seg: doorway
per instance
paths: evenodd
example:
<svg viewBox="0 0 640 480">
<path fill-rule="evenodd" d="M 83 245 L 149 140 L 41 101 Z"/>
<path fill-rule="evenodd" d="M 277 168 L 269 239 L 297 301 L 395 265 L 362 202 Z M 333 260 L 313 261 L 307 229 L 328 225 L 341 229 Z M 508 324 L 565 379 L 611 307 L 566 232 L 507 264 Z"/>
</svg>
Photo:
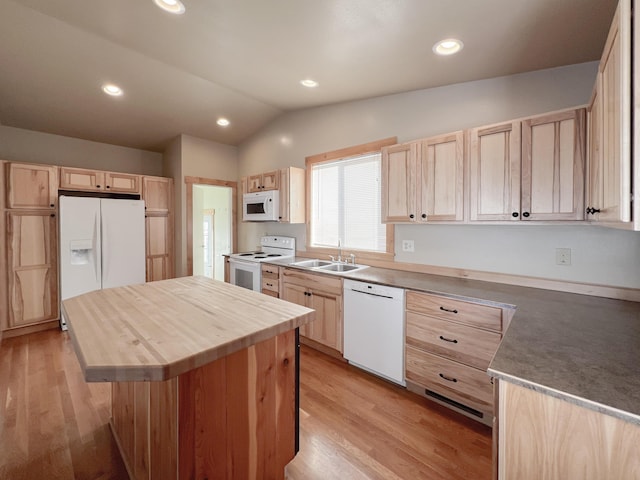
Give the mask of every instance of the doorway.
<svg viewBox="0 0 640 480">
<path fill-rule="evenodd" d="M 199 178 L 195 178 L 193 182 L 188 181 L 191 177 L 187 177 L 187 257 L 188 275 L 201 275 L 218 280 L 224 281 L 224 256 L 232 253 L 235 248 L 235 222 L 234 209 L 236 194 L 236 187 L 235 182 L 226 182 Z"/>
</svg>

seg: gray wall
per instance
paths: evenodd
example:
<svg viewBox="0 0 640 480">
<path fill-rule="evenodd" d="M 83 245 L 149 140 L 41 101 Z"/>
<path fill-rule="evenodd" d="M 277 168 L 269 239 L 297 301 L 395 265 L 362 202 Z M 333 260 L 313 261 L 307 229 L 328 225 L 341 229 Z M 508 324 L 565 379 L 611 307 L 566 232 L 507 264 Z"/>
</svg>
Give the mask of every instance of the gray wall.
<svg viewBox="0 0 640 480">
<path fill-rule="evenodd" d="M 448 86 L 293 112 L 281 116 L 239 147 L 239 175 L 244 176 L 290 165 L 303 167 L 307 156 L 394 136 L 402 142 L 457 130 L 585 104 L 589 101 L 597 69 L 597 63 L 593 62 L 536 72 Z M 587 226 L 546 226 L 406 225 L 396 227 L 396 261 L 425 264 L 618 286 L 640 287 L 640 271 L 637 267 L 640 256 L 640 233 L 605 229 Z M 239 250 L 254 249 L 260 236 L 266 233 L 295 236 L 298 240 L 298 249 L 305 249 L 305 225 L 239 223 Z M 572 248 L 572 265 L 560 267 L 554 264 L 556 247 Z M 415 240 L 416 253 L 401 253 L 400 243 L 402 239 Z"/>
<path fill-rule="evenodd" d="M 4 126 L 0 126 L 0 159 L 18 162 L 47 164 L 147 175 L 162 176 L 163 166 L 163 157 L 160 153 L 113 145 L 39 132 Z"/>
</svg>

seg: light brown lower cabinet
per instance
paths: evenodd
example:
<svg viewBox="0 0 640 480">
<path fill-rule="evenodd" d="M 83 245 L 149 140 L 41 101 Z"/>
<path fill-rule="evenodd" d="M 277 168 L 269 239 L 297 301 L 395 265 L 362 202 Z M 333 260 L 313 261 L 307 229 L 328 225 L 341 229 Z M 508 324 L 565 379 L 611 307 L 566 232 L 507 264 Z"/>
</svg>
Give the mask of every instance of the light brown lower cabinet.
<svg viewBox="0 0 640 480">
<path fill-rule="evenodd" d="M 563 480 L 570 479 L 593 480 L 640 480 L 640 426 L 528 388 L 501 380 L 499 386 L 498 478 L 502 480 Z"/>
<path fill-rule="evenodd" d="M 343 304 L 342 279 L 326 275 L 306 273 L 295 269 L 284 269 L 282 273 L 282 299 L 316 310 L 315 320 L 300 328 L 301 340 L 308 339 L 318 344 L 343 354 Z"/>
<path fill-rule="evenodd" d="M 57 219 L 55 213 L 48 211 L 11 210 L 6 213 L 8 285 L 9 297 L 9 329 L 54 321 L 59 318 L 58 297 L 57 244 Z"/>
<path fill-rule="evenodd" d="M 279 267 L 267 264 L 261 264 L 261 292 L 264 294 L 269 295 L 276 298 L 279 298 L 279 277 L 280 279 L 279 271 Z"/>
<path fill-rule="evenodd" d="M 296 450 L 296 353 L 295 330 L 287 332 L 163 382 L 121 382 L 112 384 L 112 429 L 131 478 L 137 480 L 178 479 L 284 479 L 284 467 L 294 458 Z"/>
<path fill-rule="evenodd" d="M 502 308 L 420 292 L 408 291 L 406 297 L 406 327 L 405 372 L 408 389 L 455 409 L 461 413 L 489 425 L 493 422 L 494 408 L 494 397 L 493 386 L 487 372 L 488 366 L 499 345 L 505 316 Z"/>
</svg>

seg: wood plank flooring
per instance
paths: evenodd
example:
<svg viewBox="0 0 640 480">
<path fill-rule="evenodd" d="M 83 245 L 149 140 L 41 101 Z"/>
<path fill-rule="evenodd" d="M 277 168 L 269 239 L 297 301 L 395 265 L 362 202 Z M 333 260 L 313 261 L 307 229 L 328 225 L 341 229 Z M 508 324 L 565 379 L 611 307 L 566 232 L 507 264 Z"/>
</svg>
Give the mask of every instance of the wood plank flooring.
<svg viewBox="0 0 640 480">
<path fill-rule="evenodd" d="M 287 469 L 288 480 L 431 479 L 491 479 L 491 430 L 487 427 L 330 357 L 303 346 L 301 358 L 301 451 Z M 0 346 L 0 479 L 126 479 L 127 475 L 108 426 L 110 385 L 84 382 L 68 334 L 55 330 L 1 341 Z"/>
</svg>

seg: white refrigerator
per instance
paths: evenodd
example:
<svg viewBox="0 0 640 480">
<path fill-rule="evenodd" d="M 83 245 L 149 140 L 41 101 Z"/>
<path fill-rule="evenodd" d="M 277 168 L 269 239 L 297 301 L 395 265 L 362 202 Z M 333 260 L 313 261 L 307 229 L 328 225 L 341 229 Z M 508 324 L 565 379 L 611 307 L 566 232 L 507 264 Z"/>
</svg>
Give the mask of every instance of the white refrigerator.
<svg viewBox="0 0 640 480">
<path fill-rule="evenodd" d="M 145 224 L 144 201 L 140 200 L 63 196 L 59 198 L 60 265 L 60 284 L 61 300 L 96 290 L 141 283 L 145 283 Z M 61 315 L 61 329 L 66 330 L 66 319 Z"/>
</svg>

